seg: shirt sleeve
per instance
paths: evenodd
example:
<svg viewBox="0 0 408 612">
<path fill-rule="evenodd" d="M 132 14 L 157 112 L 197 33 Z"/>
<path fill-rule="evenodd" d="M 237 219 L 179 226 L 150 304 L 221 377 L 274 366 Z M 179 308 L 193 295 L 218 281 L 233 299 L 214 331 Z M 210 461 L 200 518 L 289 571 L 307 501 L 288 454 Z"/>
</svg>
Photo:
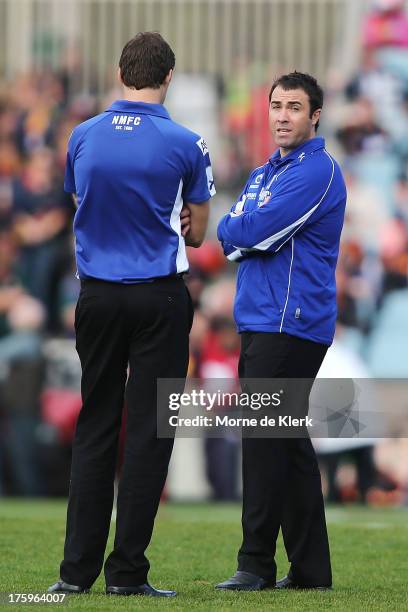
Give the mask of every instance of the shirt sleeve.
<svg viewBox="0 0 408 612">
<path fill-rule="evenodd" d="M 74 131 L 69 140 L 66 161 L 65 173 L 64 184 L 64 190 L 68 193 L 76 193 L 76 189 L 74 173 L 74 155 L 75 151 L 74 144 Z"/>
<path fill-rule="evenodd" d="M 243 260 L 250 249 L 239 249 L 226 241 L 222 238 L 221 221 L 217 230 L 217 237 L 220 242 L 224 252 L 224 254 L 229 261 L 239 262 Z M 253 170 L 244 188 L 240 194 L 236 202 L 232 206 L 229 214 L 240 214 L 244 208 L 247 190 L 257 172 Z"/>
<path fill-rule="evenodd" d="M 333 180 L 334 172 L 334 162 L 328 157 L 327 162 L 322 163 L 318 172 L 315 166 L 304 164 L 290 172 L 283 173 L 281 180 L 276 185 L 270 199 L 261 206 L 247 212 L 230 212 L 221 219 L 218 229 L 219 239 L 234 246 L 238 249 L 246 249 L 267 252 L 275 252 L 296 233 L 320 217 L 324 208 L 325 199 Z"/>
<path fill-rule="evenodd" d="M 189 160 L 190 171 L 185 183 L 183 191 L 183 200 L 193 203 L 198 203 L 206 201 L 216 194 L 211 164 L 208 148 L 203 138 L 199 138 L 191 149 Z"/>
<path fill-rule="evenodd" d="M 240 262 L 246 255 L 250 251 L 238 249 L 234 246 L 227 243 L 221 241 L 221 245 L 225 256 L 229 261 L 236 262 Z"/>
</svg>

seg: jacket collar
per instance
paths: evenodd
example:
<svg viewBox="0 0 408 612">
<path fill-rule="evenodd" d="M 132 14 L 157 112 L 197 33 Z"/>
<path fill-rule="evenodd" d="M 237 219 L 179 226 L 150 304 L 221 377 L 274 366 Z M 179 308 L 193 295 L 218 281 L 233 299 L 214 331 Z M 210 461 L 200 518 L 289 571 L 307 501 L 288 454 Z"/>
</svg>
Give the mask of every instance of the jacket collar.
<svg viewBox="0 0 408 612">
<path fill-rule="evenodd" d="M 115 100 L 112 104 L 105 112 L 117 111 L 121 112 L 130 113 L 144 114 L 162 117 L 170 120 L 170 115 L 163 105 L 141 102 L 136 102 L 125 100 Z"/>
<path fill-rule="evenodd" d="M 325 147 L 325 142 L 324 138 L 319 137 L 315 137 L 304 142 L 298 147 L 285 156 L 281 157 L 279 147 L 271 157 L 269 161 L 271 165 L 277 165 L 281 163 L 294 160 L 298 158 L 303 153 L 307 154 L 323 148 Z"/>
</svg>

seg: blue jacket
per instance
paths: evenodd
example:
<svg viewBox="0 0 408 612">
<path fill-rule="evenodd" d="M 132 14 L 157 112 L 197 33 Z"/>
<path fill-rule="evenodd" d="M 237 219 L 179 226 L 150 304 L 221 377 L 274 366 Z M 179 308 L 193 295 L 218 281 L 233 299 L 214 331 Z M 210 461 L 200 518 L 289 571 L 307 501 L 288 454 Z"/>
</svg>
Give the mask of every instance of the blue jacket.
<svg viewBox="0 0 408 612">
<path fill-rule="evenodd" d="M 283 332 L 309 340 L 329 345 L 333 340 L 337 310 L 335 273 L 346 202 L 346 189 L 339 166 L 326 151 L 324 138 L 312 138 L 281 159 L 279 149 L 266 164 L 253 171 L 238 201 L 221 220 L 218 227 L 218 237 L 228 258 L 240 262 L 238 275 L 234 314 L 239 331 L 272 332 Z"/>
</svg>

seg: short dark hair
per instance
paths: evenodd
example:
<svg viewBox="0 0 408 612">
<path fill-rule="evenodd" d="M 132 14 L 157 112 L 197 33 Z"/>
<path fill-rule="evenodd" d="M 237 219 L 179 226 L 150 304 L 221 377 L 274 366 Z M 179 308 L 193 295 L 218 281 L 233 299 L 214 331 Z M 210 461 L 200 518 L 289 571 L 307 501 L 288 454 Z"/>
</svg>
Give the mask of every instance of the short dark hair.
<svg viewBox="0 0 408 612">
<path fill-rule="evenodd" d="M 159 32 L 140 32 L 136 36 L 126 43 L 122 51 L 119 63 L 120 72 L 122 81 L 125 86 L 139 90 L 145 88 L 149 88 L 158 89 L 163 83 L 170 70 L 174 68 L 175 64 L 175 55 L 168 43 L 162 37 Z"/>
<path fill-rule="evenodd" d="M 269 103 L 270 101 L 274 90 L 279 86 L 286 91 L 296 89 L 301 89 L 308 95 L 310 106 L 310 118 L 316 110 L 323 107 L 324 94 L 322 89 L 315 78 L 308 74 L 295 71 L 281 76 L 273 82 L 269 95 Z M 315 130 L 317 131 L 319 124 L 319 120 L 315 126 Z"/>
</svg>

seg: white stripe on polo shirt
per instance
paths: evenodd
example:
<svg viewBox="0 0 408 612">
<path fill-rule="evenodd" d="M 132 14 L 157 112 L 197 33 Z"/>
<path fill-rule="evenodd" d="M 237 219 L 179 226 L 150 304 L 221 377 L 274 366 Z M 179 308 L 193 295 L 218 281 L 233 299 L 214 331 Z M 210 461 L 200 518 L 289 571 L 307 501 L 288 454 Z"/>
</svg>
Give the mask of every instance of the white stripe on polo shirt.
<svg viewBox="0 0 408 612">
<path fill-rule="evenodd" d="M 185 240 L 181 233 L 181 226 L 180 215 L 183 204 L 182 191 L 183 185 L 183 181 L 180 179 L 179 187 L 170 219 L 170 224 L 172 228 L 177 234 L 179 238 L 176 260 L 176 265 L 177 273 L 188 271 L 189 265 L 186 253 Z"/>
</svg>

